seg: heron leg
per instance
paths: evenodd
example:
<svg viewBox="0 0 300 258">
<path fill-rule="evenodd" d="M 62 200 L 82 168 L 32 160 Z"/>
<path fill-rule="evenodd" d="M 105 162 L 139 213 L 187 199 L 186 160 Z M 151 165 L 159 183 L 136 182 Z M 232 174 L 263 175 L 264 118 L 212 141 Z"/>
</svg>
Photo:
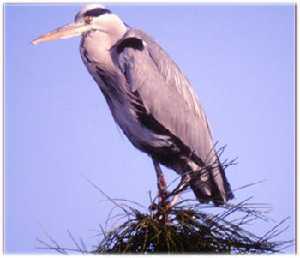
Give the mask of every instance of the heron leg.
<svg viewBox="0 0 300 258">
<path fill-rule="evenodd" d="M 191 178 L 189 174 L 186 174 L 182 176 L 181 181 L 177 187 L 176 186 L 175 192 L 177 192 L 174 196 L 170 202 L 168 206 L 170 208 L 174 206 L 177 202 L 181 194 L 181 193 L 187 186 L 190 182 Z"/>
<path fill-rule="evenodd" d="M 157 184 L 160 200 L 160 201 L 164 201 L 166 199 L 167 193 L 167 189 L 166 191 L 167 186 L 166 181 L 164 177 L 163 173 L 158 162 L 153 159 L 153 164 L 156 172 L 157 180 Z"/>
</svg>

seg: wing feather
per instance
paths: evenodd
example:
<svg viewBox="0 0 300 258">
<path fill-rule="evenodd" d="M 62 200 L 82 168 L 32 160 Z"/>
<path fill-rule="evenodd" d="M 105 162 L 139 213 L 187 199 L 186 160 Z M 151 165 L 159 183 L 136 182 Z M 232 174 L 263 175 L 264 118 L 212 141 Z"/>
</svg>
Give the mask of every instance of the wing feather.
<svg viewBox="0 0 300 258">
<path fill-rule="evenodd" d="M 192 88 L 190 83 L 178 67 L 160 46 L 150 37 L 142 31 L 134 29 L 130 29 L 125 35 L 118 45 L 122 44 L 122 51 L 116 54 L 114 60 L 119 66 L 125 76 L 131 91 L 139 94 L 146 109 L 156 120 L 178 138 L 187 146 L 204 162 L 209 159 L 208 155 L 212 152 L 213 146 L 212 137 L 206 117 Z M 123 40 L 135 38 L 139 40 L 143 43 L 143 48 L 127 47 Z"/>
</svg>

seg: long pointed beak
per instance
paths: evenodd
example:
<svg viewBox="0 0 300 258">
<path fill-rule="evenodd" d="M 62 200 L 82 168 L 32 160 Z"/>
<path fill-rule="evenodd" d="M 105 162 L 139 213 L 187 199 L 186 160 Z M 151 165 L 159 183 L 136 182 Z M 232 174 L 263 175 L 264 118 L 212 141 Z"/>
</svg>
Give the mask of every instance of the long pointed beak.
<svg viewBox="0 0 300 258">
<path fill-rule="evenodd" d="M 79 36 L 83 33 L 91 29 L 91 25 L 83 22 L 75 22 L 56 29 L 55 30 L 41 36 L 36 39 L 34 39 L 31 43 L 35 45 L 43 42 L 69 38 Z"/>
</svg>

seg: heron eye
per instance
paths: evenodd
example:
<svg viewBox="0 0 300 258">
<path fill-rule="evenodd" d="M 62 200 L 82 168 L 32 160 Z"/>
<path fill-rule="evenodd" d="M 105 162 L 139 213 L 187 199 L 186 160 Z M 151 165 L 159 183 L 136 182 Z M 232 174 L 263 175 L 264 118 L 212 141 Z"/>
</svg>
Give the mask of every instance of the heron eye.
<svg viewBox="0 0 300 258">
<path fill-rule="evenodd" d="M 93 18 L 94 17 L 88 16 L 87 15 L 84 19 L 87 24 L 90 24 L 92 22 Z"/>
</svg>

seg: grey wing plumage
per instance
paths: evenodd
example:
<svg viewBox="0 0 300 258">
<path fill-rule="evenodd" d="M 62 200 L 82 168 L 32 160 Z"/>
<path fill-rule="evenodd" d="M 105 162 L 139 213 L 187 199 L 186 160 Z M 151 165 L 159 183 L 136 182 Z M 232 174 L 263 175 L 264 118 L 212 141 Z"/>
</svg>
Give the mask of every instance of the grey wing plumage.
<svg viewBox="0 0 300 258">
<path fill-rule="evenodd" d="M 155 41 L 142 31 L 134 29 L 130 29 L 116 47 L 117 54 L 115 60 L 124 74 L 131 92 L 137 92 L 141 99 L 145 108 L 149 114 L 165 128 L 180 140 L 186 146 L 206 165 L 218 159 L 213 148 L 213 144 L 212 137 L 205 114 L 198 101 L 196 96 L 193 91 L 189 82 L 177 66 Z M 222 195 L 226 195 L 226 187 L 231 194 L 230 187 L 226 180 L 223 170 L 220 165 L 221 175 L 216 175 L 215 180 L 223 180 L 222 186 L 219 187 Z M 223 200 L 229 199 L 229 196 L 223 196 Z"/>
<path fill-rule="evenodd" d="M 201 108 L 191 87 L 189 82 L 176 65 L 162 49 L 151 38 L 141 31 L 137 30 L 130 30 L 125 36 L 126 39 L 133 38 L 142 39 L 143 51 L 139 51 L 132 48 L 125 48 L 119 58 L 119 63 L 124 72 L 127 73 L 127 78 L 132 91 L 137 91 L 141 97 L 146 108 L 153 116 L 156 119 L 171 132 L 178 137 L 198 155 L 201 159 L 205 160 L 209 149 L 213 148 L 212 138 L 205 115 Z"/>
</svg>

